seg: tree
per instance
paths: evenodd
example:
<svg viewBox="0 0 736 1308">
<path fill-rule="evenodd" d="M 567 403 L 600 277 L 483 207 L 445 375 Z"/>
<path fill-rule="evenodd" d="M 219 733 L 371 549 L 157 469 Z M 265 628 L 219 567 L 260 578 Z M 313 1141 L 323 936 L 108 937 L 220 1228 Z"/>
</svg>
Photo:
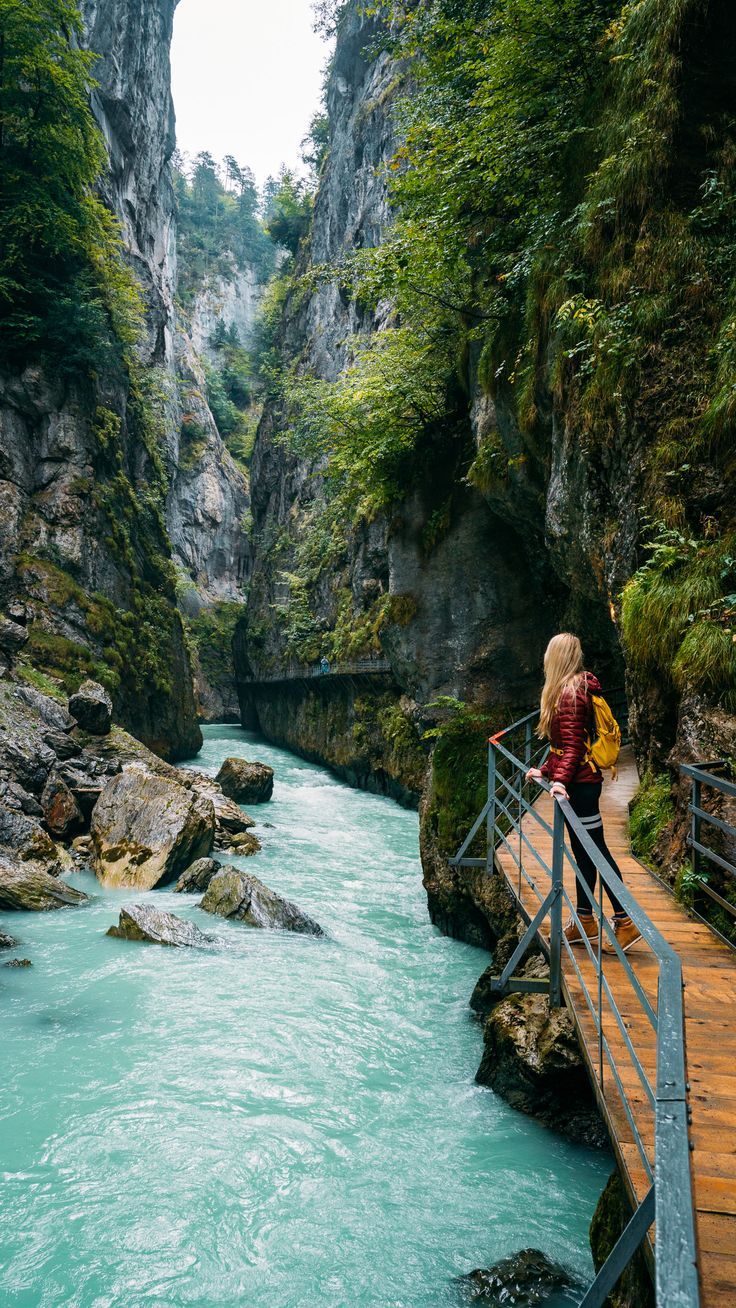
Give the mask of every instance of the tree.
<svg viewBox="0 0 736 1308">
<path fill-rule="evenodd" d="M 312 208 L 312 199 L 305 181 L 290 170 L 282 168 L 278 181 L 278 185 L 270 201 L 269 208 L 265 215 L 265 225 L 267 233 L 275 244 L 280 245 L 294 255 L 298 252 L 301 241 L 309 230 Z"/>
<path fill-rule="evenodd" d="M 78 7 L 70 0 L 0 0 L 0 323 L 5 357 L 26 357 L 32 349 L 55 352 L 65 368 L 94 367 L 103 351 L 112 348 L 110 326 L 129 344 L 135 335 L 141 307 L 133 281 L 121 262 L 118 226 L 95 192 L 95 185 L 106 163 L 105 147 L 90 110 L 89 95 L 94 57 L 81 49 L 82 27 Z"/>
</svg>

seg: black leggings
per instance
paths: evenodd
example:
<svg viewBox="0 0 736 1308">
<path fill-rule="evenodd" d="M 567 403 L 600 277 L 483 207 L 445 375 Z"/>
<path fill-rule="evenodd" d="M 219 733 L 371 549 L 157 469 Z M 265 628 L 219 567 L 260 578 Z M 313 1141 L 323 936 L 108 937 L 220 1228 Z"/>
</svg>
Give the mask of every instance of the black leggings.
<svg viewBox="0 0 736 1308">
<path fill-rule="evenodd" d="M 594 782 L 571 783 L 567 788 L 570 804 L 593 842 L 620 878 L 621 872 L 606 844 L 600 812 L 600 798 L 602 786 Z M 583 879 L 592 893 L 595 892 L 597 877 L 596 866 L 573 830 L 568 825 L 571 849 Z M 591 913 L 593 908 L 578 877 L 576 883 L 578 912 Z M 625 911 L 613 893 L 606 886 L 606 891 L 616 914 L 625 915 Z"/>
</svg>

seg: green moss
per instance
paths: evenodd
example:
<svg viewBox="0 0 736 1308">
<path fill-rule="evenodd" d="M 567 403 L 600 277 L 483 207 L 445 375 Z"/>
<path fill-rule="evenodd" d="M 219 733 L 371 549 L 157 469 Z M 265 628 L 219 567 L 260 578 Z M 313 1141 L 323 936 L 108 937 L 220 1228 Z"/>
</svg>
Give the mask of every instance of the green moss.
<svg viewBox="0 0 736 1308">
<path fill-rule="evenodd" d="M 390 692 L 379 696 L 359 696 L 354 702 L 354 721 L 352 729 L 352 743 L 355 753 L 366 757 L 373 767 L 383 770 L 416 795 L 421 794 L 427 765 L 427 751 L 416 723 Z"/>
<path fill-rule="evenodd" d="M 233 640 L 236 627 L 245 614 L 245 605 L 237 602 L 223 602 L 210 608 L 204 609 L 195 617 L 184 621 L 187 633 L 199 659 L 199 663 L 206 678 L 213 683 L 233 673 Z"/>
<path fill-rule="evenodd" d="M 649 866 L 656 866 L 655 851 L 661 836 L 676 814 L 672 790 L 672 782 L 668 773 L 656 774 L 647 771 L 642 779 L 631 805 L 629 826 L 632 852 Z"/>
<path fill-rule="evenodd" d="M 29 663 L 22 661 L 18 665 L 16 670 L 21 679 L 43 693 L 63 703 L 66 697 L 60 687 L 59 682 L 48 675 L 40 669 Z"/>
<path fill-rule="evenodd" d="M 26 650 L 38 671 L 57 678 L 68 692 L 72 693 L 84 678 L 94 678 L 113 692 L 120 682 L 117 671 L 95 657 L 86 646 L 59 634 L 50 632 L 33 622 L 30 628 Z"/>
<path fill-rule="evenodd" d="M 435 832 L 440 850 L 447 855 L 455 854 L 487 799 L 487 777 L 488 737 L 494 728 L 490 714 L 458 701 L 445 698 L 430 706 L 448 715 L 445 721 L 425 734 L 436 741 L 432 759 L 432 776 L 430 802 L 427 819 Z"/>
<path fill-rule="evenodd" d="M 700 691 L 732 710 L 736 705 L 736 596 L 732 592 L 736 585 L 735 538 L 733 534 L 710 541 L 692 539 L 672 529 L 663 529 L 650 546 L 650 558 L 625 587 L 622 598 L 621 625 L 626 650 L 632 665 L 639 671 L 664 677 L 681 691 Z"/>
</svg>

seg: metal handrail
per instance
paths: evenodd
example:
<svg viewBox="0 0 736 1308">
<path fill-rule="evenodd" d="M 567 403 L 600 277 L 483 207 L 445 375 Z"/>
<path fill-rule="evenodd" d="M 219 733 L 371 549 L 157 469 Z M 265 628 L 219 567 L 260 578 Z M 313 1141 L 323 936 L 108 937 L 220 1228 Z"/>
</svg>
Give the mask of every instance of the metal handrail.
<svg viewBox="0 0 736 1308">
<path fill-rule="evenodd" d="M 709 788 L 729 798 L 736 798 L 736 784 L 714 771 L 729 765 L 724 760 L 679 765 L 681 774 L 690 779 L 691 791 L 688 809 L 690 816 L 690 831 L 687 838 L 687 843 L 691 850 L 691 866 L 698 888 L 730 915 L 736 918 L 736 904 L 732 903 L 708 883 L 702 860 L 706 860 L 736 881 L 736 864 L 730 859 L 723 857 L 705 843 L 703 832 L 704 827 L 719 831 L 736 841 L 736 827 L 708 811 L 703 805 L 703 788 Z"/>
<path fill-rule="evenodd" d="M 651 1185 L 625 1230 L 583 1298 L 581 1308 L 601 1308 L 609 1292 L 655 1221 L 655 1279 L 657 1308 L 699 1308 L 699 1295 L 688 1133 L 681 964 L 676 953 L 598 849 L 567 800 L 555 797 L 552 828 L 534 806 L 541 790 L 551 790 L 546 781 L 525 782 L 526 773 L 546 751 L 544 745 L 534 745 L 534 729 L 539 712 L 532 712 L 490 738 L 488 750 L 488 790 L 486 803 L 451 864 L 455 866 L 484 866 L 490 876 L 496 873 L 495 850 L 502 843 L 518 864 L 518 886 L 513 890 L 525 917 L 529 917 L 522 900 L 522 882 L 539 905 L 515 951 L 491 987 L 497 994 L 548 989 L 551 1007 L 562 1005 L 562 959 L 564 951 L 576 975 L 587 1011 L 594 1023 L 598 1042 L 598 1066 L 591 1069 L 602 1099 L 605 1073 L 613 1079 L 638 1155 Z M 603 887 L 614 894 L 637 927 L 658 965 L 658 997 L 655 1011 L 603 910 Z M 636 1041 L 605 972 L 602 945 L 605 934 L 656 1039 L 656 1084 L 652 1086 L 636 1046 Z M 604 1030 L 604 1014 L 611 1016 L 648 1111 L 652 1112 L 654 1132 L 653 1158 L 642 1136 L 627 1083 L 627 1073 Z M 548 923 L 549 983 L 514 974 L 544 923 Z M 597 947 L 588 938 L 564 882 L 565 859 L 569 862 L 598 922 Z M 563 903 L 580 931 L 585 954 L 593 967 L 594 986 L 589 985 L 562 928 Z M 579 840 L 598 871 L 598 895 L 590 891 L 565 840 L 566 826 Z M 551 869 L 535 845 L 535 827 L 552 836 Z M 472 847 L 485 824 L 485 857 L 472 856 Z M 522 826 L 526 817 L 532 823 L 531 834 Z"/>
</svg>

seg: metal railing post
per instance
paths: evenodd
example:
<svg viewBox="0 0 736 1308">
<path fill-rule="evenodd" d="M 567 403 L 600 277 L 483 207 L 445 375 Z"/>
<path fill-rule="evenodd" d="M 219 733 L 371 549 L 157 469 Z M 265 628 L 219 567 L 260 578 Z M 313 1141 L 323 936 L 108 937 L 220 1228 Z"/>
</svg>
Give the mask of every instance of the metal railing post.
<svg viewBox="0 0 736 1308">
<path fill-rule="evenodd" d="M 699 856 L 696 844 L 701 843 L 701 819 L 696 810 L 702 808 L 701 799 L 702 795 L 701 788 L 701 781 L 693 776 L 691 780 L 691 822 L 692 858 L 691 862 L 693 877 L 697 876 L 699 869 Z"/>
<path fill-rule="evenodd" d="M 495 831 L 496 819 L 496 764 L 495 749 L 493 743 L 489 741 L 488 750 L 487 781 L 488 789 L 487 796 L 489 805 L 487 817 L 487 839 L 486 872 L 490 875 L 494 869 Z"/>
<path fill-rule="evenodd" d="M 532 744 L 532 723 L 530 719 L 526 724 L 525 729 L 525 760 L 526 770 L 528 771 L 531 766 Z"/>
<path fill-rule="evenodd" d="M 552 868 L 552 883 L 553 897 L 550 910 L 550 938 L 549 947 L 550 981 L 549 1001 L 552 1008 L 558 1008 L 562 1006 L 561 983 L 562 912 L 564 863 L 564 818 L 560 804 L 554 800 Z"/>
</svg>

